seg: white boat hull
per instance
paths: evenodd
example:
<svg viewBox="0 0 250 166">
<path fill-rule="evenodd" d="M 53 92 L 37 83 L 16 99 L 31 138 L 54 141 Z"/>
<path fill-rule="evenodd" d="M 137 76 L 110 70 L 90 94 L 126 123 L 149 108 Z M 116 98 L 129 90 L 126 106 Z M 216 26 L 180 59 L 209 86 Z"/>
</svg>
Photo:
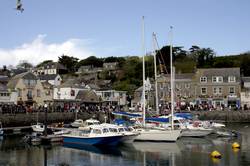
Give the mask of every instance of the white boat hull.
<svg viewBox="0 0 250 166">
<path fill-rule="evenodd" d="M 32 125 L 31 127 L 34 132 L 44 132 L 45 129 L 44 125 L 36 124 L 37 125 Z"/>
<path fill-rule="evenodd" d="M 211 129 L 183 129 L 181 133 L 181 137 L 204 137 L 212 133 L 214 131 Z"/>
<path fill-rule="evenodd" d="M 121 138 L 120 142 L 122 143 L 129 144 L 133 143 L 135 139 L 136 139 L 139 134 L 133 134 L 129 135 L 125 135 Z"/>
<path fill-rule="evenodd" d="M 165 130 L 149 129 L 141 129 L 143 130 L 137 132 L 141 133 L 135 138 L 135 141 L 151 141 L 168 142 L 176 142 L 176 141 L 180 135 L 181 130 Z"/>
</svg>

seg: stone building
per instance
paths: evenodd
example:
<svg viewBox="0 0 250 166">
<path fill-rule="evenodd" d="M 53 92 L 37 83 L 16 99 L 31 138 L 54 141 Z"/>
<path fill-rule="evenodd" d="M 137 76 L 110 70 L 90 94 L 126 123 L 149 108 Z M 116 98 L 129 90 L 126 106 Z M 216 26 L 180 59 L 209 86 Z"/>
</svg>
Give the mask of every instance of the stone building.
<svg viewBox="0 0 250 166">
<path fill-rule="evenodd" d="M 206 69 L 197 69 L 197 71 L 195 74 L 195 92 L 196 104 L 199 104 L 212 105 L 215 107 L 219 107 L 223 106 L 227 107 L 231 106 L 232 107 L 239 107 L 240 105 L 241 80 L 240 73 L 240 68 L 208 68 Z"/>
</svg>

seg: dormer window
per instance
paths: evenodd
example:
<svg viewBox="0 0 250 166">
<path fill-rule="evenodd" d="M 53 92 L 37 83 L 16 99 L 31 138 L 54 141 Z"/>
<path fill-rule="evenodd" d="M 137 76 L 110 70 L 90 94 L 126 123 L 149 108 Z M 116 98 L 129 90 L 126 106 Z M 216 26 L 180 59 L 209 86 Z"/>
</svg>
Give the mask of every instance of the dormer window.
<svg viewBox="0 0 250 166">
<path fill-rule="evenodd" d="M 228 82 L 236 82 L 236 77 L 234 76 L 229 76 L 228 78 Z"/>
<path fill-rule="evenodd" d="M 200 77 L 200 83 L 207 83 L 207 77 L 203 76 L 204 77 Z"/>
<path fill-rule="evenodd" d="M 223 81 L 223 77 L 221 76 L 213 76 L 212 78 L 212 82 L 215 83 L 222 83 Z"/>
</svg>

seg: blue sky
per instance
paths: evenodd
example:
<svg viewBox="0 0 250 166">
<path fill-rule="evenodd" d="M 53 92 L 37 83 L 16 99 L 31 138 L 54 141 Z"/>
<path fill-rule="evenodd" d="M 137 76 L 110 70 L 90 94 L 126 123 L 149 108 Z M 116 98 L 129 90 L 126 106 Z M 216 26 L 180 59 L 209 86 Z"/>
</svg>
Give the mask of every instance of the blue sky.
<svg viewBox="0 0 250 166">
<path fill-rule="evenodd" d="M 26 60 L 34 64 L 47 59 L 55 60 L 64 53 L 82 59 L 92 55 L 99 57 L 113 56 L 142 55 L 141 42 L 142 29 L 141 31 L 142 16 L 145 16 L 145 33 L 146 51 L 152 51 L 152 31 L 157 34 L 159 44 L 161 47 L 169 43 L 169 27 L 174 26 L 173 45 L 184 46 L 184 49 L 188 49 L 193 45 L 197 45 L 201 47 L 210 47 L 216 52 L 218 56 L 232 54 L 242 53 L 250 50 L 250 21 L 249 23 L 250 12 L 249 8 L 250 4 L 250 0 L 171 0 L 75 0 L 22 0 L 24 10 L 23 14 L 14 10 L 16 0 L 0 0 L 0 65 L 9 64 L 15 65 L 21 60 Z"/>
</svg>

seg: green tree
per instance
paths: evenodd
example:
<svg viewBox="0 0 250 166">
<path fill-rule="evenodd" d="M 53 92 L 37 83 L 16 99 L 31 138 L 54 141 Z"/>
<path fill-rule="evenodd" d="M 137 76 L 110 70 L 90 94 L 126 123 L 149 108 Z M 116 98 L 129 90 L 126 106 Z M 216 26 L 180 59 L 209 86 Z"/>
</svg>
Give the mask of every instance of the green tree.
<svg viewBox="0 0 250 166">
<path fill-rule="evenodd" d="M 63 55 L 60 57 L 58 57 L 58 63 L 62 64 L 63 65 L 67 68 L 69 72 L 75 72 L 77 70 L 77 66 L 76 66 L 78 62 L 78 58 L 73 57 L 71 56 Z"/>
<path fill-rule="evenodd" d="M 33 65 L 27 61 L 25 60 L 21 61 L 20 61 L 18 65 L 16 67 L 18 68 L 29 69 L 33 68 Z"/>
<path fill-rule="evenodd" d="M 95 67 L 102 67 L 103 65 L 103 59 L 95 57 L 96 56 L 91 56 L 87 58 L 79 61 L 77 65 L 78 69 L 80 66 L 87 66 L 89 65 Z"/>
<path fill-rule="evenodd" d="M 52 62 L 54 61 L 51 60 L 46 60 L 42 62 L 37 65 L 36 67 L 40 67 Z"/>
</svg>

